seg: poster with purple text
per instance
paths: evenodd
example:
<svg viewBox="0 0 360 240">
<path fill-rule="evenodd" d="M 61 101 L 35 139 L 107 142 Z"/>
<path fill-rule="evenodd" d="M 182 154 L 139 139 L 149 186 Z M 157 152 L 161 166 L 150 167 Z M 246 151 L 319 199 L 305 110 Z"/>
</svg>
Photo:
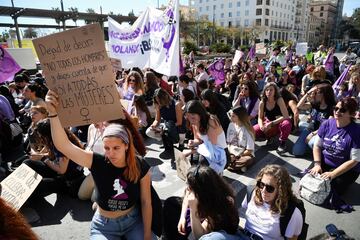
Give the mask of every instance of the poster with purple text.
<svg viewBox="0 0 360 240">
<path fill-rule="evenodd" d="M 132 26 L 121 24 L 109 17 L 108 22 L 109 44 L 108 48 L 110 57 L 120 59 L 123 67 L 126 68 L 139 67 L 140 69 L 151 68 L 158 72 L 168 76 L 175 75 L 179 75 L 179 19 L 178 0 L 170 0 L 166 10 L 160 10 L 149 7 L 139 16 Z"/>
</svg>

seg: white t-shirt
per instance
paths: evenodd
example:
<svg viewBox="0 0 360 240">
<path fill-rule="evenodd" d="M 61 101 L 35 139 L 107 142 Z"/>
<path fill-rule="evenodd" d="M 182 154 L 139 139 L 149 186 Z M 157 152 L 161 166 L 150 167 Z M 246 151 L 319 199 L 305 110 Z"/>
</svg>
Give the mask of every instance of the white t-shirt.
<svg viewBox="0 0 360 240">
<path fill-rule="evenodd" d="M 245 218 L 246 218 L 245 229 L 261 237 L 265 240 L 276 240 L 285 239 L 281 236 L 280 227 L 280 214 L 275 214 L 271 213 L 270 209 L 270 205 L 265 203 L 261 206 L 257 206 L 252 198 L 248 205 L 247 201 L 247 197 L 245 197 L 242 203 L 242 208 L 246 209 Z M 289 238 L 300 235 L 302 228 L 303 220 L 302 215 L 299 209 L 295 208 L 294 212 L 290 220 L 285 232 L 285 237 Z"/>
<path fill-rule="evenodd" d="M 201 82 L 199 81 L 204 80 L 208 81 L 209 80 L 209 76 L 206 71 L 203 71 L 203 72 L 199 74 L 199 75 L 195 77 L 197 82 Z"/>
<path fill-rule="evenodd" d="M 255 145 L 254 140 L 251 136 L 247 129 L 243 126 L 238 126 L 232 122 L 231 122 L 228 127 L 227 132 L 227 137 L 226 142 L 230 145 L 241 147 L 247 150 L 252 150 L 253 155 L 254 157 L 254 153 Z"/>
<path fill-rule="evenodd" d="M 104 146 L 102 140 L 102 134 L 99 129 L 96 128 L 94 124 L 91 124 L 88 129 L 88 133 L 87 144 L 86 150 L 89 150 L 100 154 L 104 154 L 105 153 Z"/>
</svg>

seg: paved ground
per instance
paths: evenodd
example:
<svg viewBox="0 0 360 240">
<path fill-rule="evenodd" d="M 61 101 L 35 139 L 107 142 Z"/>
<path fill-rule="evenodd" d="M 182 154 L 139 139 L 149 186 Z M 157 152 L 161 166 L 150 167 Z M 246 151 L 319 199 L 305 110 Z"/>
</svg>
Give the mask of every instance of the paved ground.
<svg viewBox="0 0 360 240">
<path fill-rule="evenodd" d="M 37 211 L 41 219 L 38 223 L 33 224 L 33 230 L 43 239 L 88 239 L 89 235 L 89 228 L 92 215 L 91 202 L 77 200 L 64 196 L 59 196 L 52 194 L 45 199 L 32 207 Z M 266 164 L 273 163 L 283 165 L 290 171 L 294 184 L 294 190 L 297 191 L 298 177 L 298 173 L 311 164 L 311 157 L 310 153 L 306 158 L 295 158 L 289 153 L 279 156 L 275 150 L 277 148 L 276 144 L 267 147 L 266 142 L 256 142 L 257 146 L 256 156 L 257 160 L 255 164 L 244 174 L 237 174 L 225 170 L 224 175 L 226 179 L 234 188 L 237 194 L 237 204 L 241 213 L 240 205 L 245 193 L 245 186 L 252 183 L 258 171 Z M 346 196 L 346 201 L 354 206 L 357 211 L 347 214 L 338 214 L 333 211 L 325 209 L 304 202 L 307 212 L 306 220 L 310 225 L 308 233 L 308 238 L 312 237 L 325 231 L 325 226 L 329 223 L 334 223 L 339 228 L 345 230 L 345 232 L 356 239 L 360 239 L 359 221 L 360 217 L 360 179 L 358 179 Z M 174 195 L 181 196 L 185 186 L 184 182 L 177 177 L 176 172 L 172 167 L 172 160 L 162 153 L 157 142 L 148 139 L 146 140 L 148 151 L 146 158 L 148 162 L 152 165 L 153 180 L 153 184 L 162 200 Z M 288 143 L 288 149 L 291 149 L 296 136 L 290 136 Z"/>
</svg>

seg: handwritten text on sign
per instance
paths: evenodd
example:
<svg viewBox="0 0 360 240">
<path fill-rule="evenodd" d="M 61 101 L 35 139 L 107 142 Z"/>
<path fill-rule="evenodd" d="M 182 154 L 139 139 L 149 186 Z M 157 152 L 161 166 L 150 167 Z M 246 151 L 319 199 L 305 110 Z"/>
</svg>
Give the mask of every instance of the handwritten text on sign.
<svg viewBox="0 0 360 240">
<path fill-rule="evenodd" d="M 32 192 L 36 189 L 42 178 L 41 176 L 25 164 L 22 164 L 12 173 L 1 182 L 2 189 L 1 193 L 1 197 L 11 205 L 17 210 L 21 208 L 21 207 L 30 196 Z"/>
<path fill-rule="evenodd" d="M 79 28 L 66 31 L 41 38 L 35 39 L 34 44 L 40 60 L 48 84 L 50 88 L 58 93 L 60 97 L 60 108 L 59 112 L 61 120 L 64 126 L 73 126 L 89 124 L 89 123 L 120 118 L 122 117 L 121 105 L 114 81 L 110 62 L 105 49 L 102 30 L 98 24 L 93 24 Z M 118 111 L 113 110 L 118 109 Z"/>
</svg>

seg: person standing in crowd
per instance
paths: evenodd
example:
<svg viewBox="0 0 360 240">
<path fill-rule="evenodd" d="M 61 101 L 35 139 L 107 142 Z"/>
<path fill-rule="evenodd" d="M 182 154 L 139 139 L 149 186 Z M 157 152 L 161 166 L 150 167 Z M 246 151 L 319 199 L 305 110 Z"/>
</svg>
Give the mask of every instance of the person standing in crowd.
<svg viewBox="0 0 360 240">
<path fill-rule="evenodd" d="M 256 178 L 256 186 L 250 196 L 246 196 L 242 202 L 242 206 L 245 210 L 245 220 L 246 218 L 244 233 L 251 239 L 296 239 L 301 233 L 304 220 L 301 212 L 299 208 L 295 207 L 285 231 L 284 235 L 281 234 L 280 223 L 280 217 L 284 215 L 288 207 L 295 204 L 299 201 L 294 194 L 292 190 L 292 182 L 289 174 L 285 167 L 277 165 L 268 165 L 261 169 Z"/>
<path fill-rule="evenodd" d="M 256 138 L 264 138 L 269 139 L 275 136 L 280 133 L 279 139 L 280 141 L 277 151 L 282 152 L 286 151 L 286 142 L 291 131 L 292 126 L 286 106 L 284 101 L 280 94 L 279 90 L 275 83 L 268 83 L 264 88 L 262 95 L 262 99 L 259 105 L 258 124 L 254 126 L 255 134 Z"/>
<path fill-rule="evenodd" d="M 252 81 L 244 81 L 246 82 L 241 82 L 235 93 L 235 99 L 232 103 L 233 107 L 242 106 L 246 108 L 249 119 L 253 126 L 257 123 L 257 119 L 259 108 L 260 99 L 256 83 Z"/>
<path fill-rule="evenodd" d="M 254 162 L 255 158 L 255 135 L 254 130 L 249 120 L 246 108 L 240 106 L 236 107 L 229 111 L 229 115 L 231 122 L 228 128 L 226 138 L 228 146 L 228 150 L 230 155 L 230 163 L 228 167 L 229 170 L 245 172 L 250 165 Z"/>
<path fill-rule="evenodd" d="M 173 151 L 173 144 L 179 141 L 179 133 L 183 134 L 183 113 L 180 104 L 176 104 L 175 100 L 162 88 L 158 88 L 155 92 L 154 97 L 154 102 L 156 111 L 155 120 L 151 125 L 146 131 L 146 135 L 159 141 L 163 140 L 164 147 L 166 151 Z"/>
<path fill-rule="evenodd" d="M 321 174 L 321 178 L 326 179 L 330 179 L 332 188 L 340 195 L 344 193 L 353 182 L 354 184 L 360 173 L 360 125 L 354 122 L 354 117 L 359 105 L 355 99 L 347 97 L 337 103 L 334 109 L 334 117 L 322 123 L 318 131 L 313 151 L 313 156 L 315 165 L 310 171 L 311 174 Z"/>
<path fill-rule="evenodd" d="M 327 55 L 326 49 L 324 45 L 320 45 L 317 52 L 315 53 L 314 58 L 315 66 L 319 66 L 323 64 L 323 62 L 325 59 Z"/>
<path fill-rule="evenodd" d="M 187 187 L 182 201 L 176 197 L 171 197 L 165 200 L 164 207 L 164 236 L 166 240 L 177 239 L 187 239 L 190 234 L 196 239 L 219 239 L 220 235 L 224 239 L 232 240 L 239 239 L 239 235 L 237 235 L 239 228 L 239 216 L 235 204 L 235 196 L 233 190 L 222 177 L 217 174 L 214 170 L 206 166 L 202 166 L 198 165 L 190 168 L 187 174 Z M 177 214 L 169 215 L 170 211 L 172 213 L 176 212 Z"/>
<path fill-rule="evenodd" d="M 129 239 L 155 239 L 155 235 L 151 233 L 152 210 L 151 202 L 150 179 L 149 167 L 145 161 L 136 158 L 132 135 L 124 126 L 117 124 L 111 124 L 105 128 L 103 135 L 103 142 L 105 151 L 105 155 L 101 155 L 90 151 L 86 151 L 70 143 L 57 116 L 58 97 L 55 92 L 49 91 L 46 98 L 51 124 L 51 129 L 52 137 L 55 147 L 67 157 L 80 165 L 89 169 L 92 173 L 97 191 L 96 202 L 98 206 L 91 224 L 90 239 L 97 239 L 101 238 L 112 239 L 119 238 L 123 236 Z"/>
<path fill-rule="evenodd" d="M 310 114 L 306 122 L 302 120 L 299 124 L 300 135 L 293 147 L 292 151 L 295 156 L 301 156 L 305 154 L 308 146 L 312 149 L 314 144 L 315 138 L 317 131 L 322 123 L 333 115 L 333 108 L 336 102 L 335 97 L 333 90 L 331 86 L 327 84 L 321 84 L 314 87 L 303 96 L 300 100 L 297 106 L 298 110 L 310 110 Z M 310 98 L 310 101 L 307 100 Z"/>
<path fill-rule="evenodd" d="M 128 75 L 124 84 L 121 94 L 122 98 L 127 100 L 132 101 L 135 94 L 139 94 L 140 95 L 144 94 L 145 90 L 144 89 L 143 80 L 141 76 L 138 72 L 134 71 L 131 71 Z"/>
</svg>

